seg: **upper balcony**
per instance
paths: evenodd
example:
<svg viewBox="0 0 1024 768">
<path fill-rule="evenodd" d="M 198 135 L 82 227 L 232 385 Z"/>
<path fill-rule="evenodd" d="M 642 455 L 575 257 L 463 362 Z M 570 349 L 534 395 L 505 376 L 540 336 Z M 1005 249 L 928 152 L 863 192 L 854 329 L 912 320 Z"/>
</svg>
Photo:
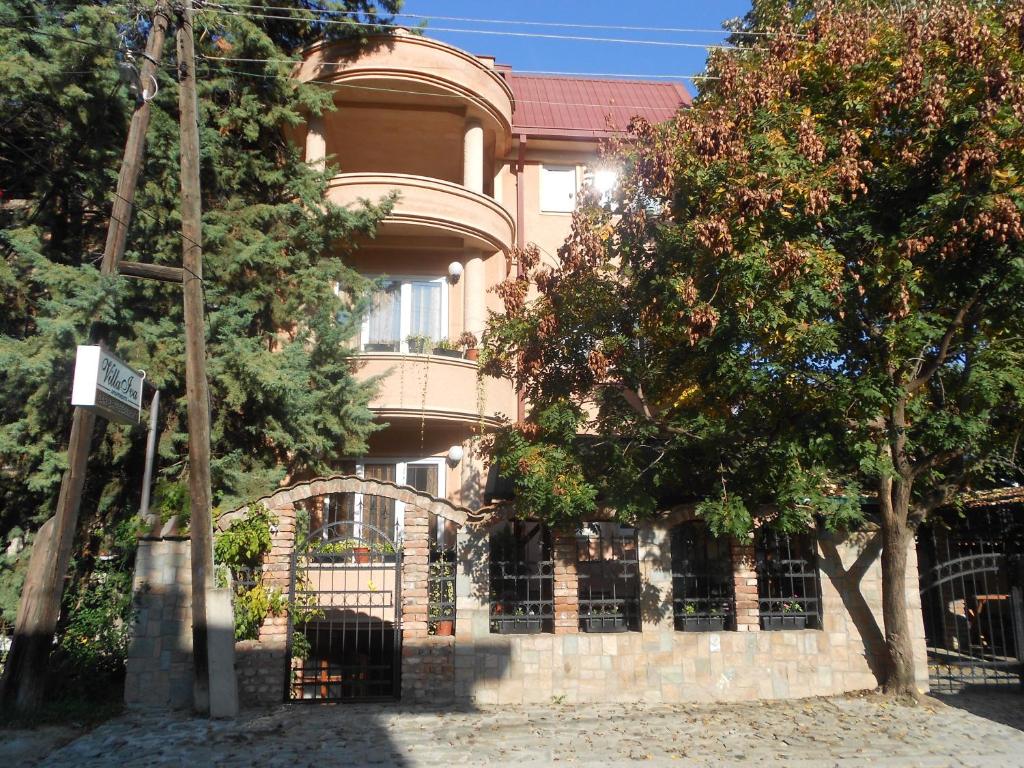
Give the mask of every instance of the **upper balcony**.
<svg viewBox="0 0 1024 768">
<path fill-rule="evenodd" d="M 428 105 L 434 108 L 460 108 L 468 119 L 477 120 L 494 142 L 497 154 L 506 152 L 511 142 L 513 95 L 504 78 L 479 58 L 441 42 L 403 31 L 392 35 L 371 38 L 368 44 L 361 47 L 345 42 L 317 44 L 305 50 L 303 61 L 297 65 L 294 75 L 298 80 L 328 83 L 338 86 L 338 98 L 345 101 L 415 106 Z"/>
<path fill-rule="evenodd" d="M 400 194 L 396 205 L 381 227 L 382 234 L 417 237 L 458 235 L 463 238 L 465 247 L 490 252 L 509 252 L 515 241 L 515 222 L 507 210 L 485 195 L 448 181 L 416 175 L 391 173 L 342 173 L 333 178 L 327 190 L 327 200 L 339 206 L 353 205 L 361 199 L 379 200 L 392 192 Z"/>
<path fill-rule="evenodd" d="M 433 421 L 494 425 L 500 423 L 502 417 L 514 418 L 518 407 L 517 395 L 511 380 L 487 378 L 479 380 L 477 362 L 439 356 L 376 353 L 361 356 L 358 376 L 362 380 L 377 376 L 382 377 L 369 407 L 379 416 L 388 419 L 423 419 Z"/>
</svg>

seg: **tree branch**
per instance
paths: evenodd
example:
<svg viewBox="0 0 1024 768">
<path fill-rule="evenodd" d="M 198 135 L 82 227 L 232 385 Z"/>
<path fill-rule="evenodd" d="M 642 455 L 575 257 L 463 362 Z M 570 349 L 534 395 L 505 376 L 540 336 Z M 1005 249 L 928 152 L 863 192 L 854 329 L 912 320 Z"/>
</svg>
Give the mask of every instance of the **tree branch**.
<svg viewBox="0 0 1024 768">
<path fill-rule="evenodd" d="M 977 303 L 981 293 L 980 288 L 957 312 L 947 328 L 939 344 L 939 348 L 934 359 L 923 370 L 919 370 L 916 376 L 905 387 L 908 394 L 913 394 L 925 384 L 941 367 L 946 361 L 953 338 L 963 325 L 967 315 Z"/>
</svg>

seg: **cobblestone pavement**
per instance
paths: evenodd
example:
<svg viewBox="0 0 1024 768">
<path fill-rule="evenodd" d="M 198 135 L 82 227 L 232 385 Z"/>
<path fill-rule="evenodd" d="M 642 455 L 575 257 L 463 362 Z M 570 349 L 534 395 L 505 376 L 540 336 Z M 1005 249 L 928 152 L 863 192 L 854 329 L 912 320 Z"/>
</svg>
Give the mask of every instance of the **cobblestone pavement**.
<svg viewBox="0 0 1024 768">
<path fill-rule="evenodd" d="M 705 705 L 552 705 L 471 710 L 434 710 L 393 705 L 294 705 L 246 713 L 233 723 L 162 717 L 135 711 L 109 722 L 55 752 L 41 763 L 48 766 L 260 766 L 518 766 L 552 765 L 599 766 L 632 764 L 706 766 L 736 765 L 839 766 L 1024 766 L 1024 698 L 1017 694 L 986 693 L 947 699 L 950 705 L 930 698 L 919 707 L 906 707 L 873 695 L 782 702 Z"/>
</svg>

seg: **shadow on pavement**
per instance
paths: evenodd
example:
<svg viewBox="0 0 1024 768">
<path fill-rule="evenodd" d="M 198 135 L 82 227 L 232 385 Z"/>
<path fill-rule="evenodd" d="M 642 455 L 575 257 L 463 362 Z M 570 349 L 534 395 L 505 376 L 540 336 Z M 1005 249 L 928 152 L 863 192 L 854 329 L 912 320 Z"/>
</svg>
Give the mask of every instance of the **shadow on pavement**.
<svg viewBox="0 0 1024 768">
<path fill-rule="evenodd" d="M 977 687 L 968 689 L 956 694 L 930 694 L 933 698 L 951 707 L 962 710 L 991 721 L 999 723 L 1024 731 L 1024 689 L 1008 686 L 1004 691 L 990 686 L 986 688 Z"/>
</svg>

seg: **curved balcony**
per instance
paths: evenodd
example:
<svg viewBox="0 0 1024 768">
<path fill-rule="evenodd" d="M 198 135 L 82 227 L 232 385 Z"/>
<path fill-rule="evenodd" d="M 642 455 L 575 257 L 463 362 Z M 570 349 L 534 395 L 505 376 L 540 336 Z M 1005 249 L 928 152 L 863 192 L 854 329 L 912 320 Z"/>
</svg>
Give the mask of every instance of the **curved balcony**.
<svg viewBox="0 0 1024 768">
<path fill-rule="evenodd" d="M 492 199 L 450 182 L 426 177 L 403 174 L 350 173 L 334 176 L 327 190 L 327 200 L 339 206 L 355 205 L 362 199 L 377 201 L 396 190 L 400 196 L 394 208 L 381 227 L 381 234 L 443 236 L 460 235 L 464 238 L 466 246 L 486 251 L 508 253 L 515 241 L 515 224 L 512 216 Z"/>
<path fill-rule="evenodd" d="M 391 353 L 360 354 L 358 377 L 362 380 L 381 375 L 376 395 L 369 405 L 377 415 L 390 419 L 412 418 L 478 424 L 482 421 L 488 425 L 498 424 L 500 415 L 514 419 L 518 401 L 513 385 L 509 380 L 486 378 L 478 382 L 476 362 L 461 359 L 422 355 L 406 355 Z"/>
<path fill-rule="evenodd" d="M 498 137 L 498 152 L 505 152 L 510 142 L 514 99 L 511 89 L 502 77 L 475 57 L 461 50 L 432 39 L 400 31 L 393 35 L 374 37 L 363 48 L 344 42 L 314 45 L 304 51 L 304 59 L 295 69 L 294 76 L 303 81 L 314 80 L 348 86 L 342 91 L 355 100 L 394 103 L 439 103 L 465 107 L 469 117 L 476 117 Z"/>
</svg>

